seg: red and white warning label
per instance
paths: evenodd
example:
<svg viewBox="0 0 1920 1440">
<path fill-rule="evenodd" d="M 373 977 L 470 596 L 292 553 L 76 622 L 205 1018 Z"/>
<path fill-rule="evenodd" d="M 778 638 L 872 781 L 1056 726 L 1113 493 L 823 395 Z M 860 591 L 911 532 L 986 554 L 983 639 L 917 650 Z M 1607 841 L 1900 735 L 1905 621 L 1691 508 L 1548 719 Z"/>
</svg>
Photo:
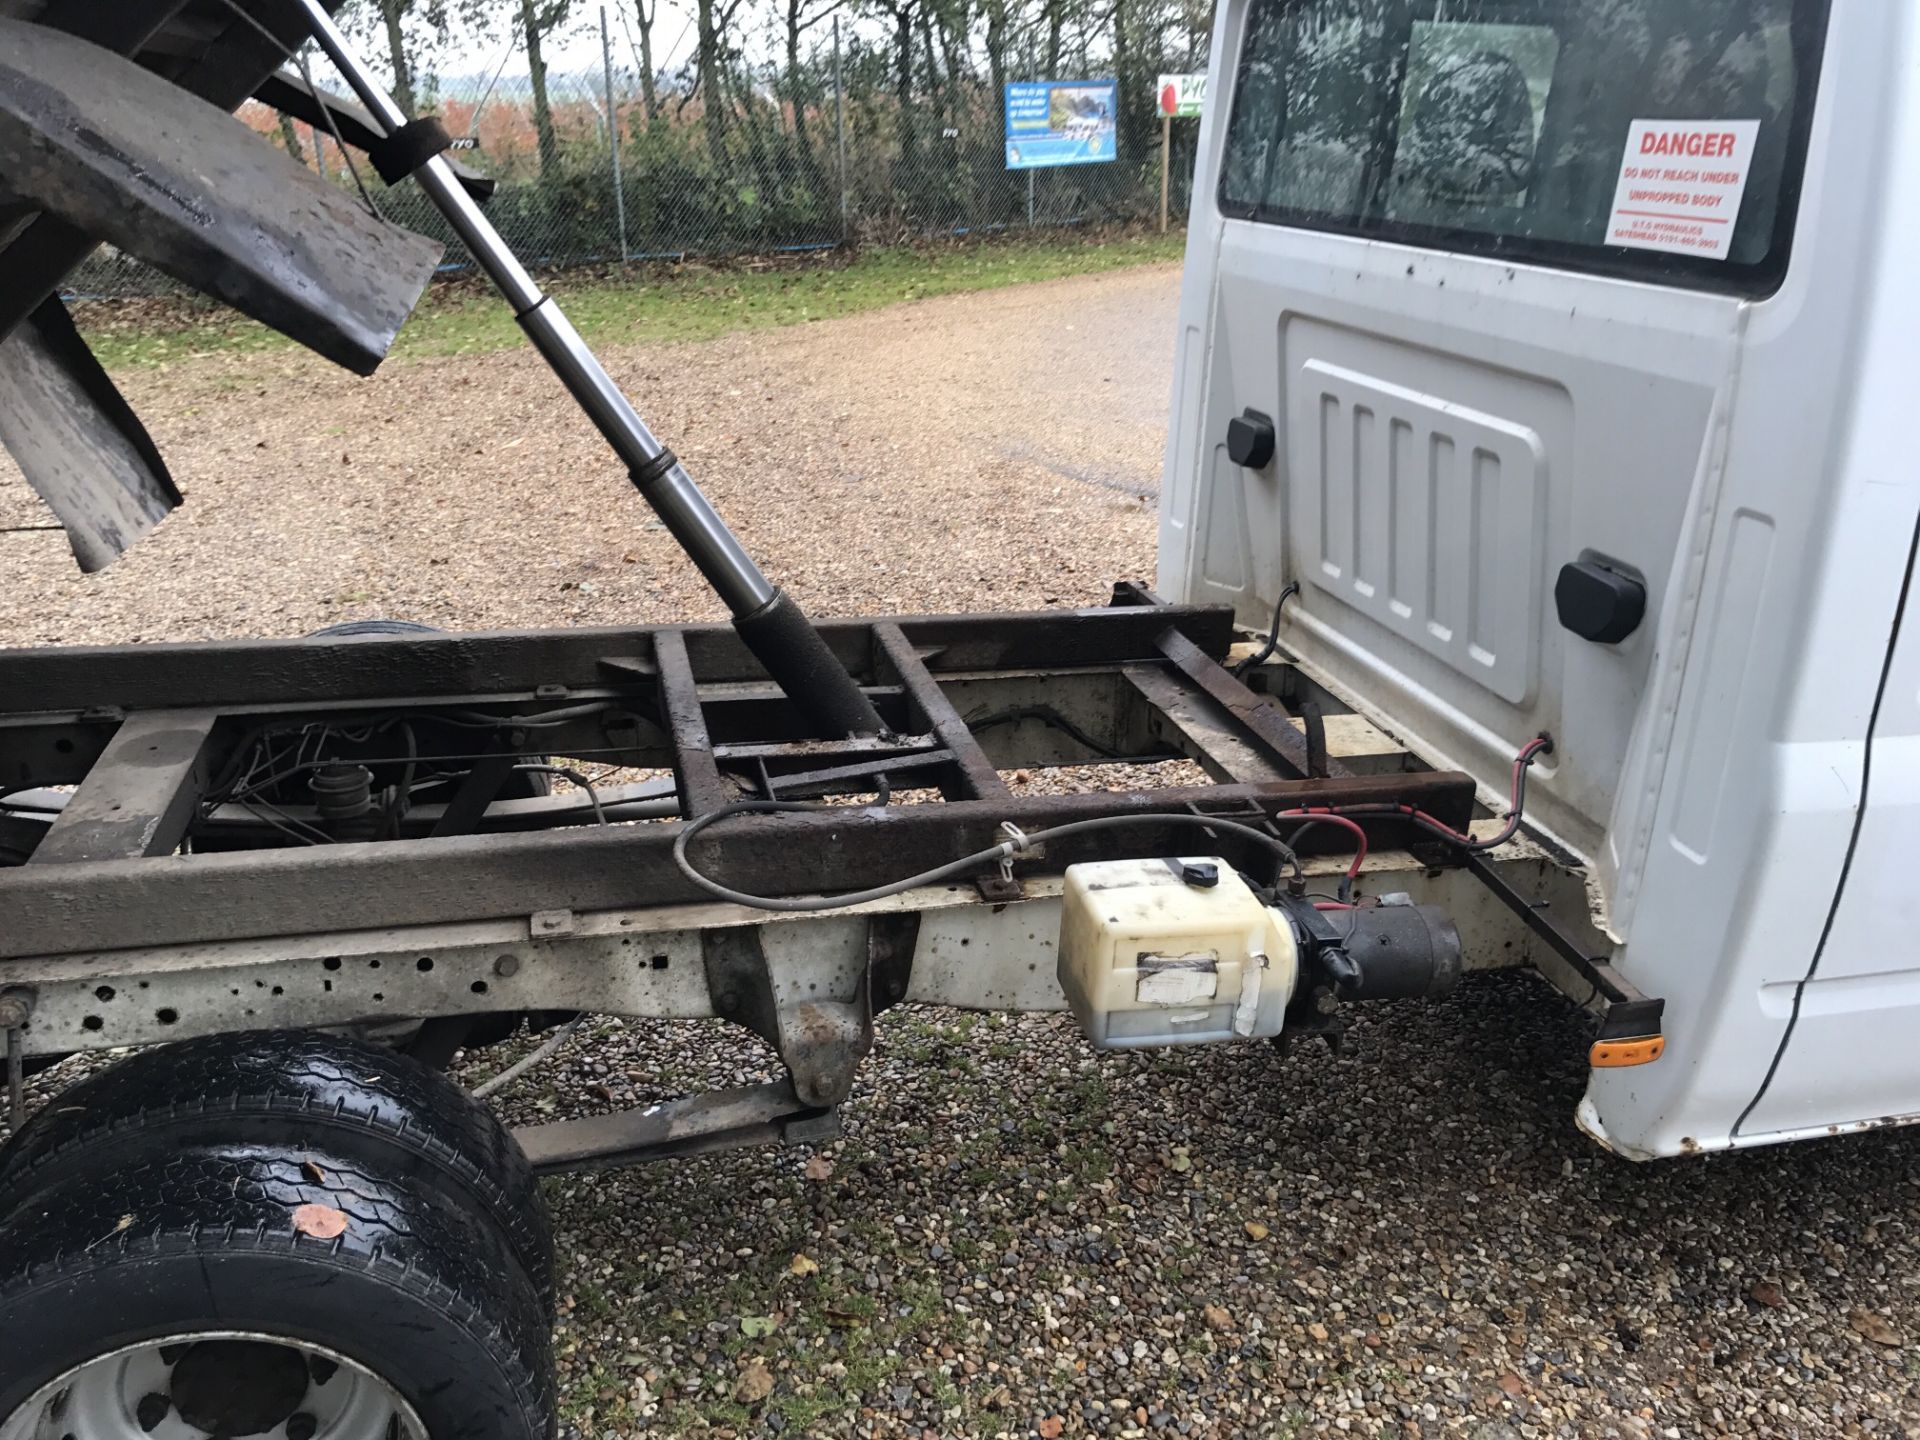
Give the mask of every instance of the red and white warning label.
<svg viewBox="0 0 1920 1440">
<path fill-rule="evenodd" d="M 1717 258 L 1726 258 L 1749 174 L 1760 122 L 1756 120 L 1633 120 L 1630 127 L 1609 223 L 1608 244 Z"/>
</svg>

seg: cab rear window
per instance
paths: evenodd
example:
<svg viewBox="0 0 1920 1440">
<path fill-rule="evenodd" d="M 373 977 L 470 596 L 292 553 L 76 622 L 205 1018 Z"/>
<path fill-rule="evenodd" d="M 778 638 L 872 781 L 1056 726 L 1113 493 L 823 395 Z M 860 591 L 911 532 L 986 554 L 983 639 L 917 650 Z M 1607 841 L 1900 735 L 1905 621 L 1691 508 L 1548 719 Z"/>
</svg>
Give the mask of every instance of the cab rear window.
<svg viewBox="0 0 1920 1440">
<path fill-rule="evenodd" d="M 1769 294 L 1785 272 L 1814 99 L 1828 0 L 1252 0 L 1235 78 L 1218 200 L 1229 216 L 1710 289 Z"/>
</svg>

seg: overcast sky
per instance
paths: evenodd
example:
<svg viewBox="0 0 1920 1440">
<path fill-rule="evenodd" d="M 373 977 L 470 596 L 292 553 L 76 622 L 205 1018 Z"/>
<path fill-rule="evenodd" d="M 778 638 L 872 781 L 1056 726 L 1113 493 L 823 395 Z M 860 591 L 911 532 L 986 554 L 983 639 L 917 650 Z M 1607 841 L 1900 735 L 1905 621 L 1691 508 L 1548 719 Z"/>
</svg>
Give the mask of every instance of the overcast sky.
<svg viewBox="0 0 1920 1440">
<path fill-rule="evenodd" d="M 488 0 L 498 16 L 496 37 L 459 36 L 435 59 L 435 71 L 443 98 L 476 100 L 498 72 L 504 85 L 525 84 L 526 61 L 518 40 L 519 0 Z M 587 80 L 596 99 L 602 87 L 601 0 L 576 0 L 573 17 L 544 44 L 551 77 L 560 95 L 579 92 L 570 80 Z M 694 0 L 657 0 L 658 11 L 653 28 L 653 59 L 656 70 L 672 70 L 690 61 L 696 48 Z M 775 0 L 744 0 L 733 24 L 733 37 L 756 63 L 778 59 L 783 53 L 784 31 Z M 633 0 L 606 0 L 616 90 L 637 95 L 639 67 Z M 840 12 L 841 42 L 847 45 L 855 32 L 883 41 L 891 37 L 884 22 L 857 15 L 851 6 Z M 362 55 L 383 75 L 388 74 L 384 36 L 368 25 L 363 11 L 357 31 Z M 807 53 L 829 46 L 833 21 L 824 19 L 802 36 Z M 331 67 L 321 57 L 316 64 L 316 81 L 328 84 Z M 1059 78 L 1073 78 L 1074 71 L 1070 61 Z M 334 76 L 331 88 L 345 88 Z"/>
<path fill-rule="evenodd" d="M 508 78 L 525 76 L 525 58 L 517 40 L 517 25 L 510 41 L 504 17 L 499 38 L 458 37 L 437 61 L 437 71 L 448 94 L 461 94 L 484 85 L 505 61 Z M 545 51 L 550 71 L 569 76 L 591 73 L 598 82 L 602 66 L 599 0 L 578 0 L 574 15 L 560 31 L 546 40 Z M 653 58 L 656 69 L 671 69 L 690 60 L 695 47 L 692 0 L 659 0 L 653 31 Z M 609 1 L 606 10 L 616 84 L 638 82 L 637 32 L 631 0 Z M 768 8 L 748 0 L 734 24 L 752 59 L 767 59 L 783 41 L 777 21 Z M 385 47 L 362 31 L 362 54 L 386 75 Z M 821 22 L 806 34 L 803 45 L 827 44 L 831 33 L 831 20 Z M 856 22 L 850 14 L 841 16 L 843 40 Z M 501 8 L 517 14 L 517 0 L 493 0 Z"/>
</svg>

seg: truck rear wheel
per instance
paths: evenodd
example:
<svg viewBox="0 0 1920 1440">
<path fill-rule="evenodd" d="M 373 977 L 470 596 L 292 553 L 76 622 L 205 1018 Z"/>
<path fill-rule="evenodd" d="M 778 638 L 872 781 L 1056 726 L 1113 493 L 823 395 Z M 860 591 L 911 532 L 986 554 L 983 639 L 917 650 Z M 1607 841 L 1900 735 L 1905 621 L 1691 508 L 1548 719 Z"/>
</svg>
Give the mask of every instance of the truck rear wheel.
<svg viewBox="0 0 1920 1440">
<path fill-rule="evenodd" d="M 77 1175 L 15 1206 L 0 1231 L 0 1440 L 262 1437 L 278 1440 L 543 1440 L 555 1430 L 554 1390 L 545 1306 L 485 1216 L 438 1190 L 392 1182 L 336 1156 L 246 1147 L 182 1150 L 121 1169 Z"/>
<path fill-rule="evenodd" d="M 260 1145 L 297 1153 L 309 1148 L 353 1160 L 393 1183 L 431 1186 L 488 1216 L 543 1299 L 550 1301 L 553 1287 L 553 1241 L 546 1211 L 527 1157 L 494 1113 L 442 1074 L 390 1050 L 318 1031 L 218 1034 L 144 1051 L 69 1088 L 33 1118 L 0 1152 L 0 1214 L 40 1189 L 61 1186 L 81 1174 L 106 1174 L 194 1146 Z"/>
</svg>

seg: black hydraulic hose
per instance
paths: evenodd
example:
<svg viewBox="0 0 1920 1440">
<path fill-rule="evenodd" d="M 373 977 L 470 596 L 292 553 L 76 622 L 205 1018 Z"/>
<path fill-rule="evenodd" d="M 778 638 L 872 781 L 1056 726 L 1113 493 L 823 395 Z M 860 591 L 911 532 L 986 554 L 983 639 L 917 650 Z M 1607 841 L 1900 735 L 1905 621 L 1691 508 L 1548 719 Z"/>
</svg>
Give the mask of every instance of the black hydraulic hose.
<svg viewBox="0 0 1920 1440">
<path fill-rule="evenodd" d="M 1169 824 L 1194 826 L 1233 834 L 1268 848 L 1300 878 L 1304 874 L 1296 853 L 1277 837 L 1237 821 L 1190 813 L 1162 813 L 1093 817 L 1026 834 L 1007 822 L 1008 839 L 932 869 L 863 890 L 836 895 L 808 897 L 769 897 L 743 892 L 721 884 L 696 869 L 686 853 L 693 837 L 719 821 L 746 814 L 817 813 L 833 808 L 800 802 L 746 801 L 722 807 L 688 824 L 676 837 L 672 852 L 675 865 L 690 882 L 720 899 L 758 909 L 786 913 L 810 913 L 840 909 L 887 897 L 1016 858 L 1042 844 L 1093 831 Z"/>
</svg>

